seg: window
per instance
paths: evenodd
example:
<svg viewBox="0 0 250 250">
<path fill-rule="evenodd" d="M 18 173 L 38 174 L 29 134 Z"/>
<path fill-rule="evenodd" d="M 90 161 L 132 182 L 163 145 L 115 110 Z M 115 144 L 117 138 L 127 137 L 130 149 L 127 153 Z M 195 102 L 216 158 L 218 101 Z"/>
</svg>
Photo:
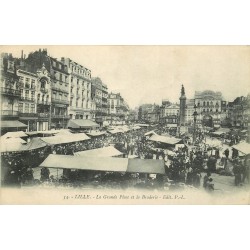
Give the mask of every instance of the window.
<svg viewBox="0 0 250 250">
<path fill-rule="evenodd" d="M 23 103 L 19 103 L 18 107 L 18 111 L 21 113 L 23 113 Z"/>
<path fill-rule="evenodd" d="M 56 93 L 53 93 L 53 99 L 56 99 Z"/>
<path fill-rule="evenodd" d="M 25 103 L 25 113 L 29 113 L 29 104 L 27 103 Z"/>
<path fill-rule="evenodd" d="M 88 119 L 88 115 L 86 115 L 86 119 Z"/>
<path fill-rule="evenodd" d="M 26 90 L 25 93 L 25 99 L 29 99 L 29 90 Z"/>
<path fill-rule="evenodd" d="M 35 96 L 35 92 L 33 91 L 31 91 L 31 100 L 34 101 Z"/>
<path fill-rule="evenodd" d="M 209 106 L 209 102 L 207 100 L 207 106 Z"/>
<path fill-rule="evenodd" d="M 35 104 L 31 104 L 31 113 L 35 113 Z"/>
<path fill-rule="evenodd" d="M 218 109 L 216 109 L 216 112 L 218 112 Z"/>
<path fill-rule="evenodd" d="M 59 94 L 59 100 L 62 100 L 62 94 Z"/>
<path fill-rule="evenodd" d="M 30 87 L 30 78 L 26 78 L 25 81 L 25 87 L 28 88 Z"/>
<path fill-rule="evenodd" d="M 33 78 L 31 81 L 31 88 L 35 88 L 35 80 Z"/>
<path fill-rule="evenodd" d="M 62 81 L 62 75 L 61 73 L 59 77 L 60 81 Z"/>
<path fill-rule="evenodd" d="M 203 106 L 205 106 L 205 100 L 203 103 Z"/>
</svg>

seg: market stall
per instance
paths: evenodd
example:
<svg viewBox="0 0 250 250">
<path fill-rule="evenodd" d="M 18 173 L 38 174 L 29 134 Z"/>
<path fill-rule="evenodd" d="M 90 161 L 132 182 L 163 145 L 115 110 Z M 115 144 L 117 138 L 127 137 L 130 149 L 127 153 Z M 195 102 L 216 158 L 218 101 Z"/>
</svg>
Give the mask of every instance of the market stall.
<svg viewBox="0 0 250 250">
<path fill-rule="evenodd" d="M 79 156 L 94 157 L 111 157 L 122 156 L 123 154 L 123 153 L 119 151 L 115 148 L 113 146 L 109 146 L 107 147 L 100 148 L 89 150 L 81 151 L 74 153 L 75 156 Z"/>
</svg>

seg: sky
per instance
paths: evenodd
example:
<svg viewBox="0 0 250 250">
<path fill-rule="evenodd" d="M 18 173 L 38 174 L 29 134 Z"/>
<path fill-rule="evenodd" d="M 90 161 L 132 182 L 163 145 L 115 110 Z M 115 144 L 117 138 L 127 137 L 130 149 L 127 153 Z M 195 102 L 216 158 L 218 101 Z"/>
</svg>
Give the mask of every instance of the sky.
<svg viewBox="0 0 250 250">
<path fill-rule="evenodd" d="M 0 46 L 1 52 L 11 53 L 16 57 L 21 57 L 21 49 L 27 55 L 31 52 L 42 48 L 47 48 L 49 55 L 56 58 L 68 57 L 92 71 L 92 77 L 100 77 L 112 92 L 120 92 L 131 108 L 133 108 L 144 103 L 152 103 L 161 104 L 162 99 L 167 99 L 172 102 L 179 102 L 179 98 L 182 84 L 184 85 L 187 98 L 193 98 L 195 91 L 202 91 L 207 90 L 220 91 L 226 101 L 231 101 L 240 96 L 246 96 L 250 91 L 250 46 L 92 46 L 51 46 L 42 45 L 38 46 Z"/>
</svg>

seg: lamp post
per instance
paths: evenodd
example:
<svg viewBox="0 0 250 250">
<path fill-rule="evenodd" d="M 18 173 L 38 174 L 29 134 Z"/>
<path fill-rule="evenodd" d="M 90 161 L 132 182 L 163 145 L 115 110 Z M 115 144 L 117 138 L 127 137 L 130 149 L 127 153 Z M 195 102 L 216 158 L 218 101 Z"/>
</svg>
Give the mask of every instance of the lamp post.
<svg viewBox="0 0 250 250">
<path fill-rule="evenodd" d="M 196 103 L 194 106 L 194 114 L 193 112 L 194 120 L 194 124 L 193 139 L 193 146 L 195 144 L 196 138 L 196 123 L 198 114 L 196 110 L 197 108 Z"/>
</svg>

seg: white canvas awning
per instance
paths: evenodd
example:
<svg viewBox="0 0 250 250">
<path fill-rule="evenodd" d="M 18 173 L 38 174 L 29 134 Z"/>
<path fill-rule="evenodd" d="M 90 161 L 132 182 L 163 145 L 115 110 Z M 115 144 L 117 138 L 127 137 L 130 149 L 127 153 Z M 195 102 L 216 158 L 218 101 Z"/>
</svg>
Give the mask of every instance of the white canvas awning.
<svg viewBox="0 0 250 250">
<path fill-rule="evenodd" d="M 183 140 L 178 138 L 172 137 L 170 137 L 158 135 L 152 135 L 149 139 L 149 140 L 157 142 L 159 142 L 167 144 L 174 145 L 181 142 Z"/>
<path fill-rule="evenodd" d="M 250 154 L 250 144 L 246 142 L 241 142 L 238 144 L 231 147 L 239 151 L 245 155 L 246 155 Z"/>
<path fill-rule="evenodd" d="M 99 148 L 90 150 L 81 151 L 74 153 L 74 155 L 79 156 L 96 157 L 111 157 L 123 155 L 123 153 L 117 150 L 117 149 L 112 146 L 108 146 L 108 147 Z"/>
</svg>

